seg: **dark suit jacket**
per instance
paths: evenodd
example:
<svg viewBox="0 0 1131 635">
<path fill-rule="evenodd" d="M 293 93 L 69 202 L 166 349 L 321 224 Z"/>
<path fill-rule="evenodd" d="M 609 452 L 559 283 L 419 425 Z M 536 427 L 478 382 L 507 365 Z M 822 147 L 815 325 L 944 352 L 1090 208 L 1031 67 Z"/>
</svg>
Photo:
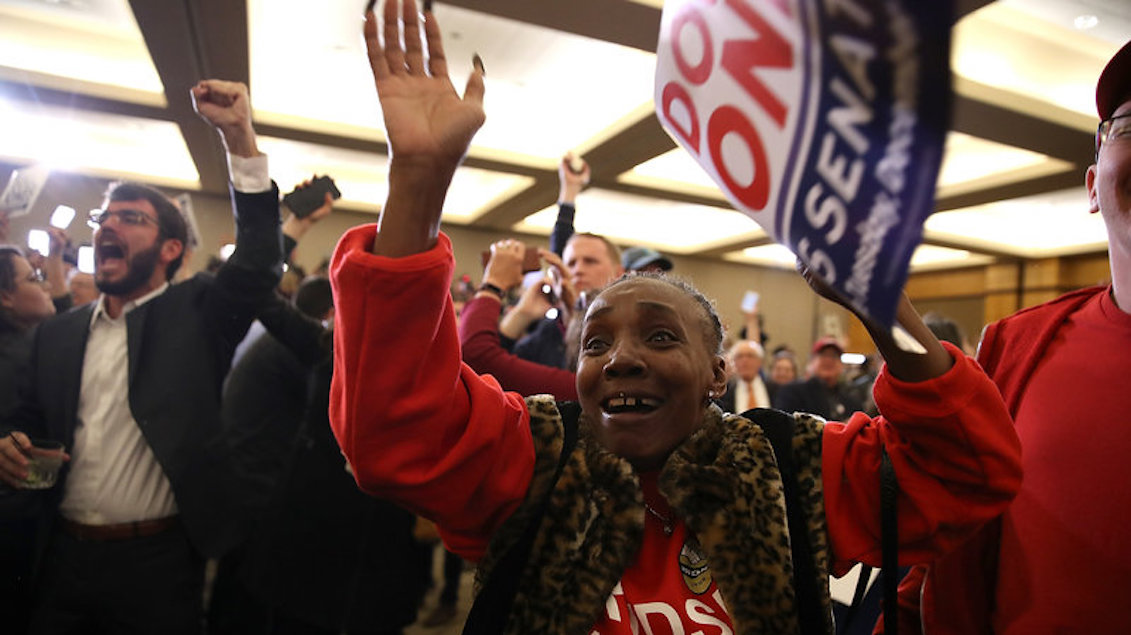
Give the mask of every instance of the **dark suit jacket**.
<svg viewBox="0 0 1131 635">
<path fill-rule="evenodd" d="M 863 409 L 863 405 L 856 399 L 847 393 L 841 384 L 831 390 L 815 377 L 804 381 L 799 381 L 781 386 L 777 390 L 774 407 L 789 413 L 800 412 L 815 414 L 829 420 L 844 421 L 855 412 Z"/>
<path fill-rule="evenodd" d="M 736 402 L 737 378 L 733 377 L 728 380 L 726 393 L 714 401 L 726 412 L 736 413 Z M 775 394 L 778 386 L 767 380 L 765 376 L 759 373 L 762 377 L 763 383 L 767 391 L 767 395 L 771 401 L 771 405 L 764 406 L 776 408 Z"/>
<path fill-rule="evenodd" d="M 262 303 L 268 299 L 281 274 L 281 239 L 279 230 L 278 191 L 255 194 L 233 193 L 237 229 L 236 250 L 214 278 L 204 273 L 169 287 L 166 292 L 127 314 L 129 405 L 133 416 L 171 484 L 184 526 L 195 547 L 206 556 L 219 555 L 236 540 L 230 498 L 232 466 L 220 424 L 220 388 L 234 351 Z M 93 303 L 49 320 L 38 327 L 19 408 L 3 425 L 36 436 L 50 437 L 73 447 L 83 364 Z M 55 513 L 67 474 L 65 466 L 58 485 L 48 492 L 48 512 Z"/>
</svg>

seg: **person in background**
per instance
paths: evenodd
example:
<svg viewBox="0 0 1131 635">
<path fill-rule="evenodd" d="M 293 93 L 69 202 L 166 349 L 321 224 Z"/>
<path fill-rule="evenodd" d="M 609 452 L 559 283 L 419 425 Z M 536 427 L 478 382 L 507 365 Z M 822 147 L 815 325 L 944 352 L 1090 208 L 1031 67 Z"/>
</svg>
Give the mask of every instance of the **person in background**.
<svg viewBox="0 0 1131 635">
<path fill-rule="evenodd" d="M 955 321 L 945 316 L 935 312 L 929 312 L 923 316 L 924 322 L 941 341 L 947 341 L 957 346 L 969 354 L 973 354 L 973 350 L 962 329 Z"/>
<path fill-rule="evenodd" d="M 742 413 L 754 408 L 770 408 L 772 396 L 762 374 L 762 363 L 764 354 L 760 344 L 749 340 L 740 340 L 730 347 L 728 352 L 731 374 L 726 387 L 726 391 L 718 400 L 719 406 L 728 412 Z"/>
<path fill-rule="evenodd" d="M 67 286 L 74 306 L 82 306 L 98 299 L 99 293 L 95 284 L 93 274 L 80 271 L 76 269 L 71 272 Z"/>
<path fill-rule="evenodd" d="M 672 262 L 656 250 L 646 247 L 633 247 L 622 251 L 622 266 L 625 271 L 651 272 L 668 272 L 672 270 L 673 266 Z"/>
<path fill-rule="evenodd" d="M 849 393 L 843 383 L 844 365 L 841 358 L 845 350 L 836 337 L 825 336 L 818 339 L 813 345 L 808 366 L 809 377 L 803 381 L 796 381 L 778 388 L 774 407 L 789 412 L 803 412 L 812 413 L 827 419 L 840 419 L 850 413 L 862 410 L 864 406 Z"/>
<path fill-rule="evenodd" d="M 794 354 L 790 351 L 786 350 L 782 350 L 774 353 L 770 368 L 770 381 L 777 387 L 788 384 L 797 380 L 798 376 L 798 372 L 796 360 Z"/>
<path fill-rule="evenodd" d="M 13 413 L 19 401 L 17 386 L 28 371 L 34 326 L 56 314 L 56 309 L 41 273 L 33 268 L 19 247 L 0 244 L 0 421 L 4 421 Z M 36 492 L 20 492 L 5 484 L 0 484 L 0 565 L 0 609 L 6 628 L 11 628 L 14 634 L 26 631 L 30 615 L 32 593 L 31 585 L 37 518 L 41 512 L 40 499 Z"/>
<path fill-rule="evenodd" d="M 504 388 L 524 395 L 551 394 L 562 400 L 576 398 L 575 375 L 570 371 L 525 360 L 507 351 L 500 342 L 499 312 L 508 291 L 522 284 L 523 277 L 521 269 L 526 247 L 521 241 L 507 239 L 493 243 L 490 248 L 491 256 L 484 270 L 483 283 L 473 297 L 466 303 L 460 316 L 459 331 L 463 361 L 478 373 L 493 375 Z M 544 284 L 551 284 L 548 277 L 541 282 L 528 286 L 511 312 L 544 315 L 551 305 L 542 290 Z M 568 305 L 572 296 L 568 282 L 559 277 L 558 297 L 566 297 L 564 305 Z M 555 254 L 540 249 L 540 255 L 560 271 L 564 266 Z"/>
<path fill-rule="evenodd" d="M 590 166 L 583 160 L 567 153 L 559 164 L 559 213 L 550 237 L 550 252 L 561 257 L 565 266 L 562 272 L 568 280 L 576 294 L 571 302 L 563 303 L 559 315 L 554 318 L 544 318 L 529 311 L 509 314 L 501 326 L 502 345 L 524 360 L 572 371 L 577 351 L 571 347 L 576 339 L 577 323 L 575 317 L 583 306 L 587 297 L 624 273 L 619 249 L 604 236 L 591 233 L 575 233 L 574 228 L 576 197 L 590 181 Z M 528 308 L 533 301 L 524 305 Z"/>
<path fill-rule="evenodd" d="M 1131 510 L 1131 480 L 1126 469 L 1126 448 L 1131 446 L 1131 428 L 1124 417 L 1129 407 L 1124 382 L 1131 370 L 1131 225 L 1131 40 L 1115 53 L 1098 78 L 1095 103 L 1100 121 L 1095 140 L 1095 162 L 1084 175 L 1091 213 L 1100 213 L 1107 229 L 1112 283 L 1073 292 L 986 326 L 978 350 L 978 360 L 1001 390 L 1022 441 L 1025 477 L 1020 494 L 1002 515 L 957 551 L 928 568 L 915 567 L 900 586 L 899 633 L 990 633 L 1008 635 L 1035 633 L 1114 633 L 1127 631 L 1127 601 L 1131 567 L 1131 543 L 1125 538 Z"/>
</svg>

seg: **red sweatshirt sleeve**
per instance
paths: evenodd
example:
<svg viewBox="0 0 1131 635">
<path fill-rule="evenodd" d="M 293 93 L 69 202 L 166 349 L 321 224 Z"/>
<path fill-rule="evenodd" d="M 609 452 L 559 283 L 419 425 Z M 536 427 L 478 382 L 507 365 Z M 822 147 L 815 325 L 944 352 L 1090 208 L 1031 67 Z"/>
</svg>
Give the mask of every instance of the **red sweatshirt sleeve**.
<svg viewBox="0 0 1131 635">
<path fill-rule="evenodd" d="M 455 319 L 449 292 L 453 263 L 450 241 L 443 234 L 432 250 L 396 259 L 371 254 L 375 225 L 352 228 L 341 239 L 331 262 L 331 280 L 335 296 L 334 368 L 329 411 L 332 428 L 362 491 L 397 503 L 437 523 L 449 549 L 472 561 L 481 558 L 491 535 L 524 498 L 533 470 L 534 458 L 528 414 L 521 396 L 504 392 L 492 378 L 479 376 L 461 362 Z"/>
<path fill-rule="evenodd" d="M 882 371 L 874 387 L 874 397 L 882 415 L 874 419 L 857 412 L 847 423 L 828 423 L 823 432 L 822 464 L 826 515 L 834 557 L 833 574 L 842 575 L 857 560 L 877 567 L 880 563 L 880 480 L 881 444 L 888 448 L 898 480 L 899 564 L 904 565 L 926 562 L 958 545 L 981 525 L 1001 513 L 1019 490 L 1021 479 L 1020 444 L 999 391 L 974 360 L 949 344 L 943 343 L 955 358 L 955 364 L 945 375 L 923 382 L 905 383 Z"/>
<path fill-rule="evenodd" d="M 503 348 L 499 340 L 498 323 L 500 303 L 496 298 L 479 295 L 467 302 L 460 317 L 459 332 L 464 362 L 477 372 L 494 376 L 506 390 L 513 390 L 523 395 L 550 394 L 559 400 L 577 400 L 575 375 L 571 372 L 522 359 Z"/>
</svg>

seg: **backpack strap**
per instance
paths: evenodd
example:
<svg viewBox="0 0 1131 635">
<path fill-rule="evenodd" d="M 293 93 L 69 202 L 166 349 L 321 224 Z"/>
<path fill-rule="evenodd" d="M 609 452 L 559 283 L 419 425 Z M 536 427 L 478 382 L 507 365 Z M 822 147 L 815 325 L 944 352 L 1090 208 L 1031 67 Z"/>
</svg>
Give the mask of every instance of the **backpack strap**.
<svg viewBox="0 0 1131 635">
<path fill-rule="evenodd" d="M 896 501 L 898 493 L 898 485 L 893 465 L 885 447 L 883 447 L 881 461 L 881 575 L 883 587 L 883 608 L 884 634 L 889 635 L 897 635 L 898 630 L 895 607 L 898 601 L 897 594 L 900 577 L 898 569 L 898 529 Z M 847 632 L 854 619 L 860 610 L 866 594 L 873 567 L 866 565 L 862 565 L 851 605 L 847 611 L 842 625 L 838 628 L 838 632 Z"/>
<path fill-rule="evenodd" d="M 793 586 L 795 591 L 801 635 L 827 633 L 821 593 L 817 587 L 816 568 L 808 535 L 808 520 L 803 512 L 798 490 L 797 469 L 793 459 L 792 445 L 795 422 L 793 416 L 779 410 L 758 408 L 746 411 L 740 415 L 759 426 L 771 444 L 781 475 L 786 503 L 787 519 L 791 543 L 791 556 L 793 564 Z"/>
<path fill-rule="evenodd" d="M 881 473 L 881 515 L 882 575 L 884 580 L 883 595 L 884 617 L 884 632 L 888 635 L 897 635 L 897 620 L 898 586 L 900 579 L 898 569 L 898 517 L 896 503 L 898 492 L 898 485 L 893 465 L 885 447 L 882 450 Z"/>
<path fill-rule="evenodd" d="M 573 402 L 556 402 L 563 425 L 563 447 L 553 479 L 537 509 L 518 540 L 502 557 L 484 582 L 471 608 L 463 630 L 463 635 L 496 634 L 504 632 L 523 569 L 526 563 L 554 488 L 578 440 L 578 422 L 580 414 L 580 404 Z"/>
</svg>

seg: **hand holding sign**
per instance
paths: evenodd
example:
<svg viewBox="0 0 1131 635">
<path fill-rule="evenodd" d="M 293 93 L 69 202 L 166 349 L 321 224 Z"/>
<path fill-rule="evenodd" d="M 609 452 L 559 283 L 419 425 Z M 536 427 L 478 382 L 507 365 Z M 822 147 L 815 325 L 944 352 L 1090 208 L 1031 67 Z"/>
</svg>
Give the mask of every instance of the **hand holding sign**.
<svg viewBox="0 0 1131 635">
<path fill-rule="evenodd" d="M 669 0 L 665 5 L 658 52 L 655 98 L 658 118 L 677 142 L 692 154 L 734 204 L 795 253 L 853 307 L 885 324 L 892 324 L 911 256 L 933 204 L 933 192 L 945 135 L 949 82 L 948 58 L 951 3 L 880 0 Z"/>
</svg>

